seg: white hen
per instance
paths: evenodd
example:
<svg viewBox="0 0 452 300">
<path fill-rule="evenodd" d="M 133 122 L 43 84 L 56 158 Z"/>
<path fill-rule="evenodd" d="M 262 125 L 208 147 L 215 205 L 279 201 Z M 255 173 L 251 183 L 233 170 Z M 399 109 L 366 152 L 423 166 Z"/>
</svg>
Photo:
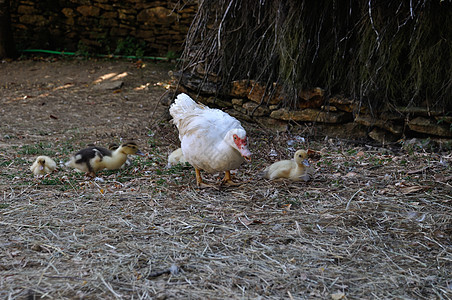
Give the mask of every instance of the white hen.
<svg viewBox="0 0 452 300">
<path fill-rule="evenodd" d="M 211 108 L 198 104 L 185 94 L 179 94 L 175 101 L 171 106 L 169 110 L 175 124 L 179 132 L 179 137 L 183 154 L 186 160 L 195 168 L 197 183 L 198 186 L 203 186 L 200 170 L 206 171 L 210 173 L 220 172 L 225 171 L 225 177 L 223 180 L 225 183 L 232 184 L 230 170 L 237 169 L 245 159 L 249 161 L 251 154 L 247 146 L 247 137 L 246 132 L 237 119 L 220 110 Z"/>
</svg>

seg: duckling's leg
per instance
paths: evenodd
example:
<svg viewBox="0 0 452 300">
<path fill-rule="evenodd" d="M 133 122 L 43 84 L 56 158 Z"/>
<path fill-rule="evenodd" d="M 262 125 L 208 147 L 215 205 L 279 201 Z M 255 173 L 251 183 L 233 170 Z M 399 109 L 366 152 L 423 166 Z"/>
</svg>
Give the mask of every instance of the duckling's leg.
<svg viewBox="0 0 452 300">
<path fill-rule="evenodd" d="M 92 179 L 96 177 L 95 171 L 94 170 L 91 164 L 89 162 L 87 163 L 88 171 L 85 175 L 85 177 Z"/>
</svg>

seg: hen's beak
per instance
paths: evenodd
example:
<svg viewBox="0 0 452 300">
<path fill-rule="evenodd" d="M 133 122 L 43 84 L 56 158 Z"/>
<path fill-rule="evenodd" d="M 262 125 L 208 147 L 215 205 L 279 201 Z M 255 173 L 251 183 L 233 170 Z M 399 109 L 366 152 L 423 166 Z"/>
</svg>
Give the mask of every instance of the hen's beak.
<svg viewBox="0 0 452 300">
<path fill-rule="evenodd" d="M 145 154 L 139 150 L 134 154 L 141 156 L 145 156 Z"/>
<path fill-rule="evenodd" d="M 246 146 L 245 146 L 241 148 L 240 152 L 243 158 L 248 162 L 252 161 L 251 160 L 251 153 Z"/>
</svg>

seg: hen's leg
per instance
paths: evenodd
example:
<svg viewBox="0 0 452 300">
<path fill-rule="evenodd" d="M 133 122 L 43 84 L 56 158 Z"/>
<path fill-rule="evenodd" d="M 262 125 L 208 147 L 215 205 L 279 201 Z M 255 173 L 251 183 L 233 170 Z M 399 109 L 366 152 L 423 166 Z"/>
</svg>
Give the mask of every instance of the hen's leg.
<svg viewBox="0 0 452 300">
<path fill-rule="evenodd" d="M 198 186 L 202 185 L 203 184 L 202 179 L 200 172 L 201 171 L 197 168 L 195 168 L 196 177 L 197 185 Z"/>
<path fill-rule="evenodd" d="M 225 175 L 222 181 L 222 184 L 230 186 L 237 186 L 242 184 L 240 183 L 236 183 L 232 181 L 232 177 L 230 171 L 228 170 L 229 171 L 225 171 Z"/>
<path fill-rule="evenodd" d="M 195 168 L 196 177 L 197 185 L 200 188 L 206 188 L 211 187 L 213 186 L 203 183 L 200 171 L 198 168 Z"/>
</svg>

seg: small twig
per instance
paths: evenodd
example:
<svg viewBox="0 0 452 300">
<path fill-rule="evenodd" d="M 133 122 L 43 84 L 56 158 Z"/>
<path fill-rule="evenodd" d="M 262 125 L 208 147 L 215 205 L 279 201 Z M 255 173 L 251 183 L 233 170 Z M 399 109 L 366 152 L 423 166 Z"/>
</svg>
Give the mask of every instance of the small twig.
<svg viewBox="0 0 452 300">
<path fill-rule="evenodd" d="M 115 292 L 110 284 L 106 282 L 104 278 L 100 274 L 100 278 L 102 282 L 113 295 L 117 298 L 122 298 L 122 295 Z"/>
<path fill-rule="evenodd" d="M 349 206 L 353 198 L 361 191 L 362 191 L 363 188 L 360 188 L 360 189 L 356 191 L 348 201 L 346 206 L 345 210 L 348 210 L 349 208 Z"/>
</svg>

